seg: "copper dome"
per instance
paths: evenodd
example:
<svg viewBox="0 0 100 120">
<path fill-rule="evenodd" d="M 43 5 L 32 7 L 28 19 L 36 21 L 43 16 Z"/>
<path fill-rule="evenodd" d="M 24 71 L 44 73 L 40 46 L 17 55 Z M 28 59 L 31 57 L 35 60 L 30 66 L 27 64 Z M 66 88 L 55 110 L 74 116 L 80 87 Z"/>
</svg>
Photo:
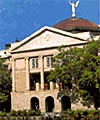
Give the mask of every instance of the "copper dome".
<svg viewBox="0 0 100 120">
<path fill-rule="evenodd" d="M 67 31 L 100 31 L 100 29 L 98 25 L 88 20 L 87 20 L 80 18 L 72 18 L 64 20 L 53 26 L 55 28 Z"/>
</svg>

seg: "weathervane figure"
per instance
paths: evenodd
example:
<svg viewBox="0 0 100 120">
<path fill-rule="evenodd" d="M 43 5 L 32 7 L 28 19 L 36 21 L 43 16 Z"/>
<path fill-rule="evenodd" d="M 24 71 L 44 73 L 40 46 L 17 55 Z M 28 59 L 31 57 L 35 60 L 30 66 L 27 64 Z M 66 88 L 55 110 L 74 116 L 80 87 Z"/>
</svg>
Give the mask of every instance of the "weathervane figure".
<svg viewBox="0 0 100 120">
<path fill-rule="evenodd" d="M 77 7 L 80 1 L 79 0 L 75 3 L 70 0 L 69 3 L 72 7 L 72 17 L 76 17 L 75 10 L 76 12 L 76 7 Z"/>
</svg>

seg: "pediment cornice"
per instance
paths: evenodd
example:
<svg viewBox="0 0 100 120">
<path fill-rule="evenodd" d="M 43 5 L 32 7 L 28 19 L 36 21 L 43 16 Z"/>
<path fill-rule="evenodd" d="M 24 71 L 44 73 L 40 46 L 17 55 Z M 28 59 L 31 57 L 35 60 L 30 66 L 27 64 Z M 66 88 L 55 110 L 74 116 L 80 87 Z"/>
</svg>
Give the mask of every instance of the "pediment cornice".
<svg viewBox="0 0 100 120">
<path fill-rule="evenodd" d="M 31 35 L 23 40 L 16 46 L 11 48 L 11 52 L 13 53 L 13 52 L 30 50 L 35 49 L 33 50 L 41 48 L 44 49 L 42 48 L 56 47 L 62 45 L 64 45 L 68 43 L 68 45 L 72 44 L 83 43 L 87 41 L 87 38 L 91 37 L 90 36 L 89 32 L 85 33 L 86 35 L 87 33 L 87 37 L 82 37 L 82 34 L 80 35 L 73 34 L 69 32 L 64 31 L 54 28 L 46 26 L 42 28 Z"/>
</svg>

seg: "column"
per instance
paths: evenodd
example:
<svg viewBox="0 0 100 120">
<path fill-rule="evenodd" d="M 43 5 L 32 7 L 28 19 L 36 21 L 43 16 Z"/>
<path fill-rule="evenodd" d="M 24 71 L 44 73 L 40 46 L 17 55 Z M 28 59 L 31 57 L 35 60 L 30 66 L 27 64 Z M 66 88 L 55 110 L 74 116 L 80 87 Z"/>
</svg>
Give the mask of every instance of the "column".
<svg viewBox="0 0 100 120">
<path fill-rule="evenodd" d="M 56 85 L 56 89 L 59 89 L 59 86 L 57 82 Z"/>
<path fill-rule="evenodd" d="M 27 91 L 30 90 L 30 82 L 29 69 L 29 57 L 27 57 L 25 58 L 26 62 L 26 89 Z"/>
<path fill-rule="evenodd" d="M 50 90 L 53 90 L 53 81 L 50 81 Z"/>
<path fill-rule="evenodd" d="M 43 56 L 40 56 L 40 60 L 39 58 L 40 62 L 40 68 L 41 66 L 40 70 L 41 68 L 40 73 L 41 85 L 41 90 L 44 90 L 44 60 Z"/>
<path fill-rule="evenodd" d="M 15 91 L 15 80 L 16 82 L 15 73 L 15 59 L 12 59 L 12 91 Z"/>
<path fill-rule="evenodd" d="M 39 91 L 39 82 L 37 82 L 36 85 L 36 91 Z"/>
</svg>

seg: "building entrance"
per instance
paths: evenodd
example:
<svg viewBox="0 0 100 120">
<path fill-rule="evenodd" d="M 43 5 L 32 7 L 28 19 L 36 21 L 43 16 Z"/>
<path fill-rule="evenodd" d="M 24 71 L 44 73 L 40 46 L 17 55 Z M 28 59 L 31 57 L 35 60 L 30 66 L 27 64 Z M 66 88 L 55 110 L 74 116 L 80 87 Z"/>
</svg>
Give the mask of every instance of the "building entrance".
<svg viewBox="0 0 100 120">
<path fill-rule="evenodd" d="M 45 101 L 46 112 L 53 112 L 54 106 L 54 101 L 53 97 L 50 96 L 46 98 Z"/>
<path fill-rule="evenodd" d="M 61 99 L 61 105 L 62 111 L 67 111 L 65 110 L 71 109 L 71 105 L 70 98 L 67 96 L 63 96 Z"/>
<path fill-rule="evenodd" d="M 31 98 L 31 109 L 35 110 L 35 111 L 39 110 L 39 99 L 35 97 Z"/>
</svg>

